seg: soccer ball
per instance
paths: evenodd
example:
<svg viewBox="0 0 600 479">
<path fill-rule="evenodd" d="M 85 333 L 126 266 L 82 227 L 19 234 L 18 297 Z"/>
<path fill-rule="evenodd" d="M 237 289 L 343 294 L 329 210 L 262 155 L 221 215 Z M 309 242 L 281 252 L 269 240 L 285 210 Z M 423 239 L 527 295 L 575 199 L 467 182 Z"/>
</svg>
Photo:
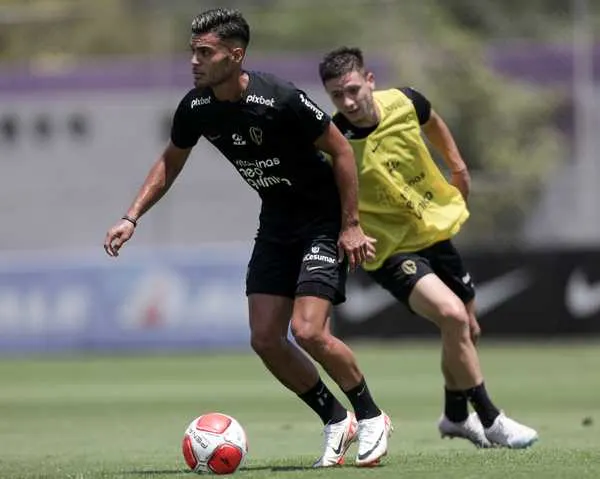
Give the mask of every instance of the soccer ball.
<svg viewBox="0 0 600 479">
<path fill-rule="evenodd" d="M 187 464 L 195 473 L 231 474 L 239 468 L 246 456 L 248 449 L 246 435 L 244 430 L 237 420 L 230 416 L 219 413 L 210 413 L 198 417 L 192 421 L 185 432 L 182 444 L 182 453 Z"/>
</svg>

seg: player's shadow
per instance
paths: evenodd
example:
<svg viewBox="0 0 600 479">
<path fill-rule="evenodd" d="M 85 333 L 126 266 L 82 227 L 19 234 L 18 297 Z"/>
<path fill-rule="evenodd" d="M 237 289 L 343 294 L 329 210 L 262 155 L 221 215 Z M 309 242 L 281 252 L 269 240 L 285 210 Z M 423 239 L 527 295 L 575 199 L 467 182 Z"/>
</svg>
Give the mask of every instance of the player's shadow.
<svg viewBox="0 0 600 479">
<path fill-rule="evenodd" d="M 136 470 L 128 471 L 123 474 L 125 474 L 133 476 L 148 477 L 164 475 L 170 475 L 187 474 L 193 472 L 188 469 L 173 469 L 169 470 Z"/>
<path fill-rule="evenodd" d="M 241 472 L 245 470 L 250 471 L 261 471 L 282 472 L 288 472 L 313 469 L 312 467 L 307 465 L 303 466 L 295 466 L 289 465 L 291 466 L 245 466 L 240 469 Z"/>
<path fill-rule="evenodd" d="M 245 466 L 239 469 L 240 472 L 247 471 L 253 471 L 289 472 L 314 469 L 312 467 L 307 465 L 303 466 L 296 466 L 291 465 L 287 466 Z M 193 472 L 188 469 L 172 469 L 170 470 L 134 470 L 125 472 L 127 475 L 143 477 L 148 477 L 164 475 L 169 475 L 190 474 Z"/>
</svg>

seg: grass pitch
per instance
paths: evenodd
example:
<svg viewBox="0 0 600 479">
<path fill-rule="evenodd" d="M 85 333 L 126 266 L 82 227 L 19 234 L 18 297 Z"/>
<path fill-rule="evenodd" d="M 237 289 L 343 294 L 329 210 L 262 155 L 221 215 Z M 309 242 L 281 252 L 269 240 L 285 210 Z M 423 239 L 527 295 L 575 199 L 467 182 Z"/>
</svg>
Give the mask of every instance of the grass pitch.
<svg viewBox="0 0 600 479">
<path fill-rule="evenodd" d="M 494 401 L 511 416 L 538 429 L 541 440 L 533 448 L 524 451 L 478 450 L 462 440 L 440 440 L 435 424 L 443 406 L 438 344 L 397 343 L 384 346 L 357 346 L 355 350 L 377 403 L 389 413 L 395 425 L 388 455 L 380 468 L 358 469 L 351 466 L 355 448 L 350 449 L 347 467 L 314 471 L 309 466 L 319 454 L 322 439 L 318 418 L 290 393 L 280 387 L 251 353 L 221 354 L 121 356 L 80 356 L 0 360 L 0 479 L 83 479 L 108 478 L 131 479 L 171 479 L 196 477 L 187 471 L 179 448 L 184 429 L 193 418 L 205 412 L 219 411 L 235 416 L 247 430 L 251 450 L 245 467 L 235 475 L 241 478 L 395 478 L 562 478 L 600 478 L 600 347 L 598 343 L 555 345 L 527 344 L 483 344 L 480 349 L 488 388 Z"/>
</svg>

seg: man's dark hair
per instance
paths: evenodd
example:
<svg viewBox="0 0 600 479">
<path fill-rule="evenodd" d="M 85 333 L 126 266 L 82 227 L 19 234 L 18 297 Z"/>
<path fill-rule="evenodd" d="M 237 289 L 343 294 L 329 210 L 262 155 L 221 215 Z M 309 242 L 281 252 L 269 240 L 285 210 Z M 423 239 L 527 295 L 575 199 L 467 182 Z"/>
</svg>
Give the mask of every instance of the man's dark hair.
<svg viewBox="0 0 600 479">
<path fill-rule="evenodd" d="M 221 8 L 215 8 L 203 12 L 196 16 L 192 21 L 191 30 L 194 35 L 209 33 L 213 33 L 218 36 L 221 40 L 237 40 L 243 43 L 244 48 L 248 45 L 250 38 L 250 29 L 248 24 L 240 11 L 231 9 Z"/>
<path fill-rule="evenodd" d="M 338 78 L 354 70 L 364 72 L 364 63 L 362 51 L 358 48 L 342 46 L 326 54 L 319 66 L 319 73 L 323 83 L 331 79 Z"/>
</svg>

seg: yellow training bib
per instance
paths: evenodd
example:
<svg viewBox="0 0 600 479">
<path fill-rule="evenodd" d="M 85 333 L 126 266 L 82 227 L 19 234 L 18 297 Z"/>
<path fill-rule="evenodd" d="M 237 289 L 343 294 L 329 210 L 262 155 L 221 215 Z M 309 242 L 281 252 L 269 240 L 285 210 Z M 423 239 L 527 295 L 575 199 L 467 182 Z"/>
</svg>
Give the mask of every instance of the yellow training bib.
<svg viewBox="0 0 600 479">
<path fill-rule="evenodd" d="M 349 139 L 356 157 L 359 179 L 359 207 L 361 224 L 366 234 L 377 239 L 377 255 L 375 260 L 364 265 L 366 270 L 378 269 L 386 259 L 396 253 L 418 251 L 455 235 L 470 214 L 460 192 L 447 182 L 432 158 L 421 135 L 421 130 L 415 109 L 411 100 L 398 89 L 373 92 L 380 117 L 380 122 L 376 129 L 363 139 Z"/>
</svg>

